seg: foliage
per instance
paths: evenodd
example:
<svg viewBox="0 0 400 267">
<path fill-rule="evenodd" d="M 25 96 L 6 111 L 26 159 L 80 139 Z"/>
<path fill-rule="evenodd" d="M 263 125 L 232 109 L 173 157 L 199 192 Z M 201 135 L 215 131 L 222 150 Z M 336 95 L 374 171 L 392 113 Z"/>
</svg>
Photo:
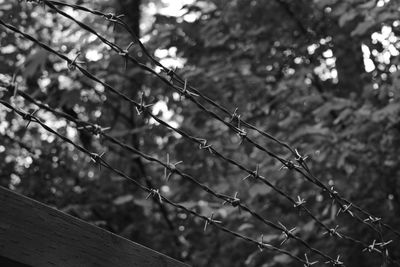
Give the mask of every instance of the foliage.
<svg viewBox="0 0 400 267">
<path fill-rule="evenodd" d="M 310 156 L 309 163 L 315 176 L 336 189 L 344 196 L 394 226 L 400 225 L 399 137 L 400 123 L 399 19 L 396 1 L 339 1 L 335 0 L 289 1 L 202 0 L 186 5 L 179 17 L 157 13 L 143 35 L 147 47 L 165 63 L 182 65 L 176 70 L 200 91 L 233 112 L 237 108 L 241 117 Z M 100 169 L 82 154 L 51 136 L 34 124 L 28 127 L 14 115 L 3 109 L 0 115 L 0 184 L 6 186 L 169 255 L 199 266 L 285 266 L 292 263 L 289 257 L 260 251 L 252 245 L 210 228 L 203 232 L 203 223 L 175 210 L 164 207 L 173 226 L 171 231 L 162 209 L 132 185 L 104 169 Z M 321 229 L 308 217 L 297 212 L 290 203 L 265 186 L 253 182 L 240 170 L 222 161 L 147 118 L 138 117 L 134 109 L 72 70 L 63 62 L 21 37 L 2 30 L 0 48 L 0 80 L 20 83 L 20 89 L 49 105 L 81 119 L 111 127 L 109 134 L 162 159 L 170 155 L 172 161 L 185 161 L 178 166 L 218 192 L 233 196 L 237 191 L 239 197 L 265 217 L 297 228 L 295 232 L 312 245 L 333 256 L 340 254 L 347 266 L 376 266 L 381 259 L 346 241 L 326 237 Z M 154 102 L 153 112 L 194 136 L 203 137 L 218 150 L 253 170 L 259 164 L 261 174 L 271 180 L 291 196 L 304 198 L 309 208 L 325 223 L 368 243 L 374 239 L 374 235 L 365 227 L 345 216 L 336 216 L 339 208 L 318 189 L 295 173 L 281 169 L 281 164 L 238 137 L 149 74 L 130 64 L 125 68 L 123 59 L 109 50 L 97 39 L 69 21 L 38 5 L 27 3 L 0 2 L 0 16 L 72 58 L 81 50 L 79 58 L 90 71 L 135 99 L 143 91 L 147 102 Z M 144 161 L 99 138 L 93 138 L 51 114 L 40 110 L 37 114 L 62 133 L 72 138 L 91 150 L 105 153 L 105 157 L 115 166 L 141 181 L 155 185 L 167 196 L 206 216 L 213 213 L 229 227 L 257 239 L 263 233 L 264 240 L 274 242 L 281 240 L 282 234 L 264 226 L 245 213 L 221 203 L 190 183 L 175 175 L 168 184 L 163 177 L 164 169 Z M 68 9 L 71 14 L 126 48 L 132 37 L 100 18 Z M 86 5 L 100 10 L 120 13 L 125 2 L 97 1 Z M 290 157 L 288 151 L 250 131 L 249 136 L 284 157 Z M 390 246 L 394 258 L 400 258 L 399 240 L 386 232 L 384 239 L 394 241 Z M 288 241 L 285 248 L 302 257 L 306 251 L 293 241 Z M 129 53 L 149 64 L 138 46 L 132 46 Z M 18 97 L 14 100 L 19 107 L 33 111 L 34 106 Z M 154 2 L 142 2 L 143 11 Z M 3 98 L 11 98 L 3 92 Z"/>
</svg>

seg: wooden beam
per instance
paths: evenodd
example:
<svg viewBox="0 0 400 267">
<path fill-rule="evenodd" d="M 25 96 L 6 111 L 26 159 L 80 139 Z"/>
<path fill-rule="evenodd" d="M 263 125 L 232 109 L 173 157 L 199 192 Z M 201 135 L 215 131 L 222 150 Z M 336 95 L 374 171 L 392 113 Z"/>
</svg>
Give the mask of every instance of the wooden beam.
<svg viewBox="0 0 400 267">
<path fill-rule="evenodd" d="M 15 267 L 33 267 L 28 265 L 27 265 L 4 257 L 0 256 L 0 266 Z"/>
<path fill-rule="evenodd" d="M 1 187 L 0 188 L 0 256 L 34 267 L 65 267 L 89 266 L 103 267 L 123 267 L 138 266 L 142 267 L 159 266 L 188 266 L 169 257 L 123 238 L 33 200 Z"/>
</svg>

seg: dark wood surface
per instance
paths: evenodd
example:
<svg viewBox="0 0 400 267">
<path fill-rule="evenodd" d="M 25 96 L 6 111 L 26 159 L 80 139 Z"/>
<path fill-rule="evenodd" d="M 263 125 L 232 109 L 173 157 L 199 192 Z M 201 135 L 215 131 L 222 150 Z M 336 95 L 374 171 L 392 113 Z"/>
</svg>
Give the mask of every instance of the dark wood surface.
<svg viewBox="0 0 400 267">
<path fill-rule="evenodd" d="M 189 266 L 164 255 L 92 225 L 33 200 L 15 193 L 0 186 L 0 257 L 10 259 L 34 267 L 56 266 L 61 267 L 76 267 L 81 266 L 106 267 L 155 266 Z"/>
<path fill-rule="evenodd" d="M 0 256 L 0 266 L 3 267 L 33 267 L 28 265 L 27 265 L 4 257 Z"/>
</svg>

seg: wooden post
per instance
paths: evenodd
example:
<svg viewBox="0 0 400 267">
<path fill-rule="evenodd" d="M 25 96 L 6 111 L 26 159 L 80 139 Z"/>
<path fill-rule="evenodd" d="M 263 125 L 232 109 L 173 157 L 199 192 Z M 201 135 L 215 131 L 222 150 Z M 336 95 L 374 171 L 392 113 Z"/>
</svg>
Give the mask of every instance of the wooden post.
<svg viewBox="0 0 400 267">
<path fill-rule="evenodd" d="M 11 266 L 54 267 L 76 267 L 80 266 L 89 267 L 123 267 L 138 266 L 142 267 L 151 266 L 174 266 L 181 267 L 189 266 L 157 252 L 123 238 L 33 200 L 1 187 L 0 188 L 0 260 L 21 264 Z"/>
</svg>

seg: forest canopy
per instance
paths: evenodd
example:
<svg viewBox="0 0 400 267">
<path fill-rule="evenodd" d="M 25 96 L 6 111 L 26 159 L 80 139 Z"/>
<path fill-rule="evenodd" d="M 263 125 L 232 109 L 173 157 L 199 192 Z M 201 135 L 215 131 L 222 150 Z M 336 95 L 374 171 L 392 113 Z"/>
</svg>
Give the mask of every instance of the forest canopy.
<svg viewBox="0 0 400 267">
<path fill-rule="evenodd" d="M 57 208 L 65 212 L 194 266 L 302 266 L 296 258 L 321 266 L 396 266 L 400 260 L 400 133 L 400 3 L 396 0 L 270 0 L 224 0 L 48 1 L 0 1 L 0 185 Z M 248 237 L 251 241 L 236 237 L 222 228 Z M 288 253 L 269 249 L 269 244 Z"/>
</svg>

